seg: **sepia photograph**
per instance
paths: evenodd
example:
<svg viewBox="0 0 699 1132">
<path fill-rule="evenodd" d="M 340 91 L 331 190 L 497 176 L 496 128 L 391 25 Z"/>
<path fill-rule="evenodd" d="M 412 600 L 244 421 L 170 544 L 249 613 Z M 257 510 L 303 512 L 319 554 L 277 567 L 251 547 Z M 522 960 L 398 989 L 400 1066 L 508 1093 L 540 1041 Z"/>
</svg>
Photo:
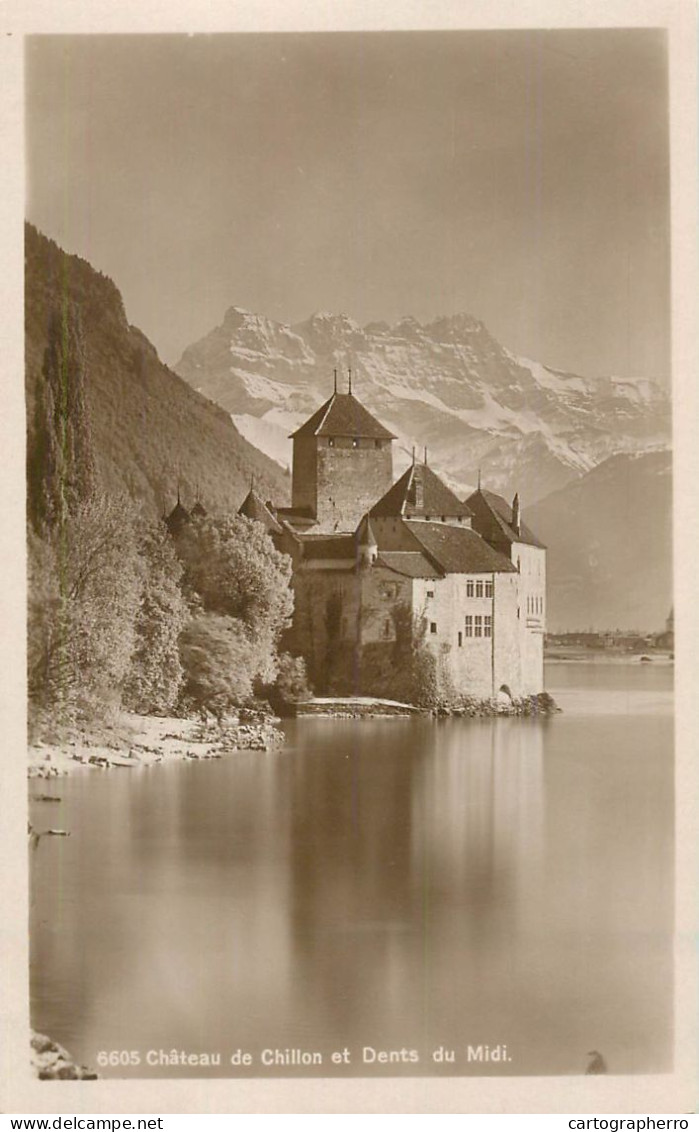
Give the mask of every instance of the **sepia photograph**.
<svg viewBox="0 0 699 1132">
<path fill-rule="evenodd" d="M 27 1072 L 35 1082 L 105 1082 L 470 1079 L 659 1078 L 676 1072 L 676 839 L 673 363 L 670 46 L 667 27 L 640 26 L 25 34 L 22 45 L 25 165 L 24 286 L 27 824 Z"/>
</svg>

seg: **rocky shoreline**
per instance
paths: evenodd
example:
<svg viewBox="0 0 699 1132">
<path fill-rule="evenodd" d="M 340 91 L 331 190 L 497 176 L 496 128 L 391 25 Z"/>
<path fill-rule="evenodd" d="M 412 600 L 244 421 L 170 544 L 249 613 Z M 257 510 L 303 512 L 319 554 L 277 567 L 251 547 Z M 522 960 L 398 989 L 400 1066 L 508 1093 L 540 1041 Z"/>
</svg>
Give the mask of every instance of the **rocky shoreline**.
<svg viewBox="0 0 699 1132">
<path fill-rule="evenodd" d="M 516 717 L 545 717 L 557 714 L 563 711 L 548 692 L 541 692 L 537 694 L 516 699 L 501 695 L 487 699 L 472 699 L 468 697 L 462 697 L 454 701 L 447 701 L 430 709 L 429 715 L 440 717 L 491 717 L 495 716 Z"/>
<path fill-rule="evenodd" d="M 246 750 L 269 751 L 283 744 L 284 734 L 271 719 L 254 717 L 220 722 L 203 721 L 181 718 L 128 715 L 119 724 L 98 734 L 87 734 L 75 731 L 60 742 L 38 742 L 28 748 L 28 778 L 48 778 L 97 769 L 147 767 L 163 762 L 220 758 L 229 753 Z"/>
<path fill-rule="evenodd" d="M 34 1074 L 41 1080 L 97 1080 L 99 1075 L 85 1066 L 77 1064 L 65 1048 L 61 1046 L 48 1037 L 35 1031 L 31 1031 L 31 1067 Z"/>
</svg>

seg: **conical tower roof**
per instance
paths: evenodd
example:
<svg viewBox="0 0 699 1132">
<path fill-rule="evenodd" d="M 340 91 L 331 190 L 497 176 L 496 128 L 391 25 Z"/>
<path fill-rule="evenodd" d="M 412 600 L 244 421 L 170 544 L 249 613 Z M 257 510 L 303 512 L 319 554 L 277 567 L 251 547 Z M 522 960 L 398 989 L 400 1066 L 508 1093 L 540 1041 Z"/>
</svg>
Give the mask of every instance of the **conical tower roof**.
<svg viewBox="0 0 699 1132">
<path fill-rule="evenodd" d="M 392 440 L 396 437 L 378 421 L 357 399 L 352 393 L 339 393 L 335 392 L 302 426 L 291 435 L 292 439 L 314 436 L 321 437 L 327 436 Z"/>
<path fill-rule="evenodd" d="M 268 533 L 281 533 L 282 529 L 272 513 L 255 489 L 252 486 L 239 509 L 239 514 L 263 524 Z"/>
</svg>

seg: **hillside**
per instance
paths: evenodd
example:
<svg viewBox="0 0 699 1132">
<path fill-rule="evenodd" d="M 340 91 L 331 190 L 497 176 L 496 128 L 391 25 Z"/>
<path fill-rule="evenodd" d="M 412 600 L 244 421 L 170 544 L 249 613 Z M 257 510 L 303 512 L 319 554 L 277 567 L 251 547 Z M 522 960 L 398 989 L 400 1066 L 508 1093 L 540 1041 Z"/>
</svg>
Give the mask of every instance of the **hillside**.
<svg viewBox="0 0 699 1132">
<path fill-rule="evenodd" d="M 232 413 L 240 432 L 284 467 L 290 464 L 289 434 L 323 402 L 332 390 L 333 369 L 338 368 L 340 387 L 344 389 L 348 367 L 352 367 L 354 390 L 365 405 L 397 435 L 394 470 L 397 477 L 409 463 L 412 445 L 429 447 L 431 465 L 462 495 L 474 488 L 480 467 L 487 486 L 510 497 L 516 489 L 526 501 L 534 501 L 580 477 L 613 454 L 666 448 L 670 435 L 670 404 L 664 389 L 648 380 L 594 379 L 557 371 L 523 358 L 517 358 L 496 341 L 482 323 L 467 314 L 439 318 L 425 325 L 406 317 L 392 327 L 380 321 L 361 327 L 345 315 L 319 314 L 290 327 L 232 306 L 220 325 L 186 349 L 174 369 L 193 386 Z"/>
<path fill-rule="evenodd" d="M 670 453 L 660 452 L 637 456 L 620 455 L 611 458 L 580 479 L 527 509 L 525 519 L 548 546 L 548 628 L 552 631 L 592 628 L 661 630 L 672 603 L 672 467 Z"/>
<path fill-rule="evenodd" d="M 35 383 L 41 370 L 50 312 L 59 308 L 64 295 L 79 308 L 85 340 L 87 397 L 100 482 L 108 492 L 126 492 L 154 515 L 173 507 L 180 481 L 183 503 L 191 505 L 198 496 L 210 512 L 237 509 L 247 491 L 252 472 L 264 498 L 287 499 L 290 484 L 280 467 L 242 438 L 227 413 L 193 389 L 159 360 L 156 350 L 138 329 L 128 324 L 121 296 L 114 283 L 77 256 L 70 256 L 28 224 L 25 229 L 25 334 L 27 421 L 31 430 Z"/>
</svg>

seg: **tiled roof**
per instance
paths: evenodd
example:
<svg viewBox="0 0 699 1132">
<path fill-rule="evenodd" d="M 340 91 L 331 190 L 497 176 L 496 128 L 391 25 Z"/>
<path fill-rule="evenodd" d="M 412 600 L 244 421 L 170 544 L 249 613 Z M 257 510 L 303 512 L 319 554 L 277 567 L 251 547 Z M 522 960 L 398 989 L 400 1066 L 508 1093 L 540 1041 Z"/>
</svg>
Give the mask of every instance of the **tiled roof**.
<svg viewBox="0 0 699 1132">
<path fill-rule="evenodd" d="M 343 534 L 311 537 L 301 537 L 304 559 L 317 559 L 348 560 L 355 561 L 357 556 L 357 543 L 354 535 Z"/>
<path fill-rule="evenodd" d="M 381 439 L 395 439 L 394 435 L 372 416 L 366 408 L 351 393 L 341 394 L 335 393 L 290 437 L 295 438 L 310 436 L 324 436 Z"/>
<path fill-rule="evenodd" d="M 470 518 L 471 512 L 467 504 L 462 502 L 458 498 L 426 464 L 413 464 L 392 486 L 370 511 L 371 516 L 382 517 L 400 516 L 405 518 L 430 516 L 436 519 L 442 516 L 453 518 L 457 517 Z"/>
<path fill-rule="evenodd" d="M 542 548 L 545 546 L 524 523 L 520 522 L 520 529 L 518 534 L 512 525 L 512 508 L 503 497 L 487 490 L 479 489 L 466 500 L 474 516 L 474 526 L 487 540 L 496 544 L 511 545 L 514 541 Z"/>
<path fill-rule="evenodd" d="M 444 576 L 430 561 L 426 556 L 418 551 L 384 551 L 379 553 L 376 562 L 376 566 L 383 566 L 395 572 L 409 577 L 436 578 Z"/>
<path fill-rule="evenodd" d="M 491 547 L 477 532 L 465 527 L 455 527 L 440 523 L 408 522 L 406 526 L 432 560 L 447 573 L 471 573 L 516 572 L 516 568 L 509 559 Z"/>
<path fill-rule="evenodd" d="M 282 528 L 262 499 L 257 493 L 253 487 L 251 489 L 240 507 L 238 513 L 248 518 L 262 523 L 268 532 L 281 533 Z"/>
</svg>

